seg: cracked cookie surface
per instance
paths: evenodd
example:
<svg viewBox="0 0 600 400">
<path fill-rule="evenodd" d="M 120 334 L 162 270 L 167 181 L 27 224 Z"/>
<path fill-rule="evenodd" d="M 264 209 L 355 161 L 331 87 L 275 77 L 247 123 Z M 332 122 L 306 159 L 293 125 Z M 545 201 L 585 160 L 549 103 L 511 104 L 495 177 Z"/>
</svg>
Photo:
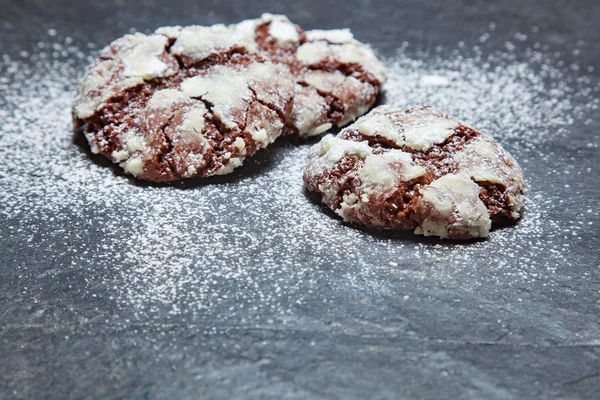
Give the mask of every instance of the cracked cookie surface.
<svg viewBox="0 0 600 400">
<path fill-rule="evenodd" d="M 93 152 L 105 155 L 137 178 L 154 181 L 170 181 L 197 176 L 203 177 L 229 173 L 259 149 L 265 147 L 283 133 L 304 137 L 321 134 L 334 125 L 341 126 L 364 114 L 373 105 L 386 77 L 385 69 L 372 49 L 355 40 L 349 30 L 313 31 L 306 32 L 283 16 L 264 14 L 261 18 L 230 25 L 164 27 L 149 35 L 138 34 L 124 36 L 110 44 L 85 73 L 72 109 L 75 128 L 82 128 Z"/>
<path fill-rule="evenodd" d="M 308 190 L 321 194 L 323 202 L 346 221 L 378 229 L 415 229 L 415 233 L 453 239 L 466 239 L 488 236 L 492 223 L 514 222 L 520 217 L 525 187 L 524 176 L 516 161 L 493 139 L 433 108 L 421 107 L 404 111 L 388 106 L 380 106 L 334 136 L 326 136 L 311 149 L 303 178 Z"/>
<path fill-rule="evenodd" d="M 289 67 L 295 79 L 295 95 L 292 113 L 285 127 L 285 133 L 305 137 L 318 135 L 335 126 L 342 127 L 364 114 L 372 107 L 387 78 L 387 73 L 377 54 L 368 46 L 354 39 L 350 29 L 320 30 L 305 31 L 281 15 L 264 14 L 260 19 L 245 21 L 240 24 L 253 32 L 258 48 L 274 62 L 285 64 Z"/>
<path fill-rule="evenodd" d="M 291 111 L 294 83 L 288 67 L 273 63 L 254 53 L 243 35 L 231 35 L 228 27 L 161 28 L 153 35 L 136 34 L 124 36 L 105 48 L 98 59 L 87 71 L 79 88 L 73 108 L 74 126 L 82 128 L 93 152 L 103 154 L 137 178 L 159 182 L 166 182 L 197 176 L 203 177 L 226 174 L 242 164 L 243 160 L 274 141 L 281 134 Z M 201 28 L 208 29 L 202 42 L 197 42 L 195 38 Z"/>
<path fill-rule="evenodd" d="M 287 66 L 295 79 L 295 93 L 292 112 L 286 123 L 284 133 L 305 137 L 321 134 L 334 126 L 344 126 L 365 113 L 372 107 L 387 78 L 387 73 L 377 54 L 367 45 L 355 40 L 349 29 L 321 30 L 305 31 L 284 16 L 265 13 L 260 18 L 243 21 L 229 26 L 217 25 L 209 27 L 198 26 L 182 27 L 178 26 L 161 28 L 156 31 L 178 41 L 171 51 L 180 57 L 187 67 L 189 61 L 222 51 L 250 54 L 256 54 L 275 63 Z"/>
</svg>

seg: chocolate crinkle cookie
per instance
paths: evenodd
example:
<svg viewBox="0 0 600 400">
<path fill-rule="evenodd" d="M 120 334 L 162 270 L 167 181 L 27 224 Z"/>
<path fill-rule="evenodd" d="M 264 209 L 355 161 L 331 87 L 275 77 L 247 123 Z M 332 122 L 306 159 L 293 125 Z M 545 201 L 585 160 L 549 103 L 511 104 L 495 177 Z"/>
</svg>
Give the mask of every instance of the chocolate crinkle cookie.
<svg viewBox="0 0 600 400">
<path fill-rule="evenodd" d="M 203 177 L 226 174 L 242 164 L 243 160 L 269 144 L 283 133 L 305 136 L 320 134 L 334 125 L 343 125 L 363 114 L 372 106 L 386 77 L 385 70 L 373 51 L 353 39 L 348 30 L 305 32 L 283 16 L 265 14 L 260 19 L 244 21 L 230 26 L 221 25 L 160 28 L 152 35 L 137 34 L 124 36 L 106 47 L 84 75 L 73 106 L 74 128 L 82 129 L 94 153 L 102 153 L 138 179 L 163 182 L 198 176 Z"/>
<path fill-rule="evenodd" d="M 304 175 L 305 185 L 310 191 L 320 193 L 325 204 L 346 221 L 377 229 L 415 229 L 415 233 L 453 239 L 487 237 L 492 223 L 517 221 L 522 206 L 525 183 L 522 171 L 513 158 L 493 139 L 435 109 L 428 107 L 413 108 L 405 111 L 382 105 L 361 118 L 335 136 L 326 136 L 311 149 Z"/>
<path fill-rule="evenodd" d="M 276 139 L 281 133 L 291 112 L 294 89 L 294 81 L 287 66 L 272 63 L 255 53 L 252 41 L 239 32 L 231 32 L 225 27 L 191 27 L 184 29 L 160 29 L 153 35 L 134 34 L 120 38 L 103 50 L 99 58 L 87 71 L 80 86 L 73 110 L 75 126 L 82 126 L 93 152 L 107 156 L 137 178 L 154 181 L 171 181 L 190 177 L 226 174 L 242 164 L 243 160 Z"/>
</svg>

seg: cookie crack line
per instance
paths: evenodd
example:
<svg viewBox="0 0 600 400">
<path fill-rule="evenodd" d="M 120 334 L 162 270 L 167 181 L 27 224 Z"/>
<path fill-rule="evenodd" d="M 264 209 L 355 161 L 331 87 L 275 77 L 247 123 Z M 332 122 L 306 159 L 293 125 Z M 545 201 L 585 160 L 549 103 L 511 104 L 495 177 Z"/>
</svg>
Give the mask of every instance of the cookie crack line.
<svg viewBox="0 0 600 400">
<path fill-rule="evenodd" d="M 259 98 L 257 94 L 255 89 L 250 86 L 248 86 L 249 90 L 252 92 L 253 96 L 253 100 L 264 106 L 268 108 L 277 114 L 281 122 L 285 122 L 287 118 L 286 117 L 285 113 L 280 109 L 271 103 L 263 100 Z"/>
<path fill-rule="evenodd" d="M 228 51 L 213 54 L 205 59 L 197 60 L 190 60 L 189 64 L 186 64 L 186 60 L 185 56 L 169 53 L 173 55 L 178 62 L 182 70 L 190 70 L 194 69 L 201 70 L 216 65 L 228 64 L 234 60 L 236 56 L 246 56 L 250 55 L 244 48 L 234 48 Z M 257 59 L 261 59 L 258 56 L 254 55 Z"/>
<path fill-rule="evenodd" d="M 185 70 L 187 69 L 184 62 L 181 58 L 180 56 L 174 55 L 173 56 L 177 62 L 178 66 L 180 70 Z M 167 48 L 167 53 L 168 51 L 170 55 L 170 48 L 173 46 L 169 46 L 171 47 Z"/>
<path fill-rule="evenodd" d="M 174 114 L 172 113 L 165 123 L 161 125 L 160 130 L 163 140 L 167 145 L 164 150 L 157 154 L 157 159 L 158 157 L 160 163 L 168 163 L 170 168 L 175 168 L 171 161 L 167 158 L 173 151 L 174 147 L 172 140 L 168 136 L 165 131 L 166 129 L 171 123 L 174 118 Z"/>
<path fill-rule="evenodd" d="M 307 190 L 321 194 L 321 200 L 345 221 L 376 229 L 408 229 L 416 227 L 415 234 L 453 239 L 468 239 L 488 236 L 492 223 L 515 222 L 520 218 L 525 188 L 524 176 L 516 161 L 493 139 L 430 107 L 419 107 L 405 111 L 386 106 L 380 106 L 341 131 L 337 136 L 327 136 L 311 148 L 303 177 Z M 398 145 L 398 148 L 385 148 L 369 139 L 381 137 Z"/>
<path fill-rule="evenodd" d="M 165 51 L 176 58 L 179 65 L 180 69 L 184 69 L 184 67 L 182 62 L 176 55 L 171 52 L 171 50 L 174 45 L 176 41 L 176 40 L 167 36 L 163 35 L 164 36 L 168 39 L 168 41 L 165 47 Z"/>
<path fill-rule="evenodd" d="M 355 78 L 363 83 L 365 83 L 377 86 L 379 89 L 382 85 L 374 77 L 359 64 L 343 64 L 328 68 L 324 68 L 319 66 L 308 66 L 307 69 L 314 71 L 339 72 L 343 74 L 346 78 L 351 77 Z"/>
<path fill-rule="evenodd" d="M 203 95 L 190 97 L 191 99 L 196 100 L 202 102 L 207 110 L 208 111 L 206 115 L 210 117 L 210 121 L 215 125 L 218 132 L 223 136 L 230 132 L 235 130 L 235 128 L 228 128 L 224 122 L 215 114 L 213 110 L 216 105 L 203 97 L 207 95 L 205 94 Z M 234 122 L 239 130 L 242 131 L 245 129 L 245 126 L 240 125 L 238 121 L 234 121 Z M 247 112 L 250 107 L 250 101 L 246 109 L 246 118 L 247 116 Z"/>
<path fill-rule="evenodd" d="M 332 115 L 337 112 L 343 114 L 345 110 L 342 108 L 341 110 L 337 109 L 339 104 L 343 104 L 343 100 L 339 97 L 334 94 L 336 90 L 343 85 L 339 82 L 330 92 L 326 92 L 315 88 L 315 89 L 317 94 L 322 97 L 325 102 L 330 97 L 336 99 L 332 102 L 327 102 L 329 106 L 327 113 L 328 119 L 337 123 L 336 118 Z M 314 87 L 306 83 L 306 87 L 310 87 L 314 88 Z"/>
</svg>

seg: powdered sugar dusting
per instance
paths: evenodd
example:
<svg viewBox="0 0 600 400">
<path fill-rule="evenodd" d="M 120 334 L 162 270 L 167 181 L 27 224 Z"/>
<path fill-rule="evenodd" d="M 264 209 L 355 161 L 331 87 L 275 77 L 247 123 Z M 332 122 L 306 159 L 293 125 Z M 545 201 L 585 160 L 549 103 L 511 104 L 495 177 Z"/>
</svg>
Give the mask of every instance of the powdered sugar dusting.
<svg viewBox="0 0 600 400">
<path fill-rule="evenodd" d="M 306 303 L 318 303 L 324 315 L 341 305 L 335 301 L 350 291 L 355 298 L 392 296 L 404 282 L 474 292 L 493 283 L 498 291 L 542 287 L 552 290 L 558 270 L 567 276 L 569 264 L 574 260 L 568 249 L 582 239 L 588 224 L 600 222 L 597 203 L 572 211 L 572 222 L 565 223 L 556 218 L 568 205 L 564 190 L 576 197 L 584 189 L 571 178 L 583 183 L 597 173 L 594 167 L 576 171 L 571 160 L 549 152 L 547 142 L 568 140 L 570 126 L 585 123 L 598 105 L 598 82 L 571 69 L 559 67 L 556 59 L 534 49 L 525 52 L 525 61 L 519 61 L 511 50 L 486 57 L 474 50 L 469 56 L 459 45 L 451 58 L 403 48 L 385 61 L 390 73 L 384 102 L 400 107 L 430 104 L 495 137 L 521 164 L 529 181 L 525 216 L 517 226 L 490 232 L 489 239 L 465 245 L 428 240 L 407 234 L 382 235 L 345 226 L 306 196 L 300 176 L 311 143 L 297 144 L 281 141 L 257 156 L 253 174 L 238 174 L 224 182 L 191 187 L 142 185 L 92 161 L 74 142 L 69 112 L 85 52 L 53 31 L 37 49 L 28 49 L 25 61 L 4 56 L 0 65 L 0 155 L 5 167 L 0 169 L 0 212 L 7 238 L 27 236 L 31 246 L 44 249 L 45 257 L 54 261 L 55 269 L 84 270 L 88 283 L 75 294 L 82 296 L 106 295 L 133 321 L 177 315 L 189 321 L 208 315 L 214 321 L 254 324 L 275 318 L 292 325 L 294 316 Z M 29 282 L 27 290 L 35 299 L 35 288 L 48 279 L 59 279 L 52 270 L 43 276 L 32 276 L 22 264 L 13 266 L 20 274 L 14 285 Z M 83 248 L 69 248 L 68 241 L 89 236 L 93 238 Z M 445 77 L 444 85 L 424 85 L 430 76 Z M 318 293 L 315 287 L 325 282 L 331 290 Z M 598 148 L 598 138 L 589 138 L 591 150 Z M 66 251 L 56 249 L 56 243 L 66 244 Z"/>
</svg>

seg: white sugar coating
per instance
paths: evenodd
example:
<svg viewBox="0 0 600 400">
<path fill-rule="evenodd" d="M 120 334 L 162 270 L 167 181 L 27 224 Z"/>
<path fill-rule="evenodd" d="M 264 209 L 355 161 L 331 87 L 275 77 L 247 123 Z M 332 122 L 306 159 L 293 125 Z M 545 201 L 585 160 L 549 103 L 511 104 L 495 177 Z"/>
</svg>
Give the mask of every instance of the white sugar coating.
<svg viewBox="0 0 600 400">
<path fill-rule="evenodd" d="M 364 67 L 366 71 L 372 74 L 379 83 L 382 84 L 386 82 L 387 78 L 387 72 L 384 66 L 381 65 L 376 55 L 368 46 L 357 43 L 345 43 L 336 48 L 336 53 L 339 54 L 336 58 L 343 63 L 355 63 Z"/>
<path fill-rule="evenodd" d="M 387 192 L 396 189 L 399 180 L 407 181 L 421 176 L 426 172 L 424 168 L 413 164 L 411 155 L 400 150 L 392 149 L 380 154 L 372 154 L 366 157 L 364 164 L 357 172 L 362 182 L 360 190 L 366 193 L 380 192 Z"/>
<path fill-rule="evenodd" d="M 269 35 L 274 39 L 276 43 L 284 44 L 288 44 L 295 43 L 299 42 L 300 38 L 295 26 L 289 20 L 281 18 L 282 19 L 274 19 L 269 26 Z"/>
<path fill-rule="evenodd" d="M 370 155 L 372 151 L 368 144 L 365 142 L 357 142 L 339 138 L 332 135 L 328 135 L 323 138 L 319 144 L 315 146 L 315 149 L 319 151 L 322 158 L 325 163 L 325 165 L 332 166 L 339 161 L 346 155 L 355 155 L 363 159 Z"/>
<path fill-rule="evenodd" d="M 393 189 L 397 181 L 401 178 L 401 174 L 397 170 L 392 167 L 387 159 L 386 155 L 391 155 L 392 152 L 388 152 L 383 155 L 370 155 L 365 158 L 364 164 L 357 172 L 362 182 L 361 190 L 370 192 L 374 189 L 378 191 L 386 192 Z M 400 151 L 403 155 L 406 154 L 409 162 L 411 157 L 407 154 Z"/>
<path fill-rule="evenodd" d="M 286 88 L 291 88 L 291 80 L 278 75 L 279 68 L 271 64 L 253 63 L 246 68 L 234 68 L 223 66 L 212 67 L 207 74 L 193 77 L 182 82 L 181 87 L 184 94 L 190 97 L 198 97 L 213 104 L 212 111 L 229 128 L 234 128 L 238 125 L 233 115 L 237 112 L 243 112 L 245 105 L 252 97 L 252 90 L 256 84 L 270 80 L 274 83 L 282 82 Z M 256 91 L 258 98 L 265 99 L 270 94 L 268 90 Z"/>
<path fill-rule="evenodd" d="M 524 201 L 523 197 L 518 188 L 526 186 L 521 173 L 519 172 L 516 160 L 502 149 L 493 139 L 483 136 L 479 136 L 465 147 L 462 151 L 458 153 L 454 156 L 454 160 L 461 171 L 467 172 L 476 181 L 498 183 L 508 186 L 506 191 L 509 201 L 512 216 L 517 219 L 520 215 L 520 210 Z"/>
<path fill-rule="evenodd" d="M 486 206 L 479 197 L 480 187 L 465 173 L 459 174 L 447 174 L 428 185 L 421 190 L 422 196 L 421 201 L 431 207 L 432 211 L 431 216 L 424 220 L 420 227 L 415 229 L 415 233 L 427 236 L 438 236 L 442 238 L 448 238 L 452 229 L 459 229 L 465 236 L 474 237 L 487 237 L 491 226 L 491 221 Z M 451 216 L 455 221 L 448 225 L 448 220 Z"/>
<path fill-rule="evenodd" d="M 144 137 L 134 129 L 132 129 L 125 132 L 122 136 L 120 141 L 124 149 L 125 149 L 131 153 L 146 150 L 147 148 Z"/>
<path fill-rule="evenodd" d="M 374 115 L 367 118 L 362 117 L 357 121 L 356 126 L 361 134 L 368 136 L 380 136 L 388 139 L 394 142 L 399 146 L 404 145 L 404 135 L 392 123 L 389 118 L 388 118 L 383 115 Z"/>
<path fill-rule="evenodd" d="M 384 84 L 387 78 L 387 73 L 384 66 L 381 64 L 376 55 L 368 46 L 355 41 L 350 43 L 336 44 L 330 44 L 324 41 L 316 41 L 314 42 L 307 42 L 298 47 L 296 54 L 296 59 L 303 64 L 308 65 L 315 65 L 327 60 L 336 60 L 342 63 L 361 65 L 367 71 L 373 75 L 380 84 Z"/>
<path fill-rule="evenodd" d="M 355 78 L 356 77 L 349 76 L 339 85 L 334 89 L 333 94 L 335 96 L 342 97 L 350 93 L 355 94 L 354 103 L 354 110 L 348 110 L 346 106 L 346 114 L 336 125 L 340 127 L 352 122 L 362 115 L 368 112 L 371 107 L 367 100 L 370 97 L 376 97 L 376 91 L 370 84 L 362 82 Z"/>
<path fill-rule="evenodd" d="M 171 35 L 176 35 L 176 40 L 171 49 L 171 53 L 177 55 L 185 56 L 197 61 L 203 60 L 213 54 L 222 52 L 226 52 L 236 48 L 243 48 L 251 53 L 257 50 L 253 34 L 244 29 L 237 29 L 236 26 L 227 26 L 220 24 L 207 27 L 201 26 L 193 26 L 185 27 L 179 30 L 156 31 L 159 33 Z"/>
<path fill-rule="evenodd" d="M 183 26 L 167 26 L 158 28 L 155 32 L 156 34 L 163 35 L 171 39 L 176 39 L 181 31 L 182 27 Z"/>
<path fill-rule="evenodd" d="M 185 162 L 188 166 L 183 177 L 190 177 L 196 174 L 198 169 L 202 168 L 205 164 L 204 156 L 209 145 L 208 141 L 204 135 L 205 117 L 208 111 L 202 102 L 197 101 L 183 114 L 181 126 L 177 126 L 175 134 L 170 140 L 174 143 L 185 143 L 189 149 L 185 154 L 177 155 L 180 161 Z M 219 170 L 215 172 L 219 175 Z M 222 168 L 230 168 L 226 166 Z"/>
<path fill-rule="evenodd" d="M 229 159 L 227 164 L 216 172 L 216 175 L 226 175 L 230 173 L 236 168 L 240 167 L 243 163 L 243 161 L 239 158 L 234 157 Z"/>
<path fill-rule="evenodd" d="M 426 151 L 433 145 L 443 143 L 446 139 L 454 134 L 454 129 L 458 124 L 454 121 L 442 118 L 437 118 L 418 125 L 412 126 L 404 131 L 405 145 L 413 149 L 421 151 Z"/>
<path fill-rule="evenodd" d="M 136 157 L 132 157 L 128 159 L 123 163 L 120 164 L 124 170 L 130 173 L 131 175 L 136 176 L 142 173 L 144 168 L 144 163 L 141 157 L 137 156 Z"/>
<path fill-rule="evenodd" d="M 103 87 L 109 82 L 112 77 L 112 72 L 116 63 L 112 60 L 104 60 L 88 76 L 88 77 L 81 82 L 81 91 L 82 95 L 78 98 L 74 108 L 75 113 L 78 118 L 86 118 L 92 115 L 95 109 L 106 99 L 112 95 L 117 91 L 112 91 L 102 96 L 88 96 L 87 94 L 95 90 L 99 87 Z M 127 88 L 142 84 L 144 79 L 135 78 L 123 79 L 119 87 Z"/>
<path fill-rule="evenodd" d="M 353 42 L 354 37 L 350 30 L 346 28 L 342 29 L 324 30 L 317 29 L 308 31 L 307 30 L 305 34 L 308 41 L 317 41 L 322 40 L 326 41 L 330 43 L 338 44 L 349 43 Z"/>
<path fill-rule="evenodd" d="M 256 143 L 257 147 L 264 148 L 275 141 L 280 135 L 284 126 L 282 121 L 276 118 L 276 113 L 267 106 L 259 103 L 255 103 L 254 106 L 256 113 L 266 118 L 275 121 L 270 124 L 265 124 L 262 119 L 256 119 L 245 127 L 245 131 L 250 133 L 253 139 Z"/>
<path fill-rule="evenodd" d="M 332 124 L 330 123 L 326 123 L 316 127 L 310 132 L 308 136 L 312 136 L 321 134 L 328 131 L 328 130 L 332 128 Z"/>
<path fill-rule="evenodd" d="M 238 149 L 239 151 L 243 153 L 245 149 L 245 143 L 243 139 L 239 137 L 237 137 L 234 142 L 234 144 Z"/>
<path fill-rule="evenodd" d="M 401 146 L 404 145 L 418 151 L 427 151 L 432 145 L 441 143 L 454 134 L 454 129 L 460 124 L 457 120 L 444 116 L 442 112 L 430 107 L 422 107 L 414 109 L 408 114 L 402 109 L 386 105 L 377 108 L 369 115 L 362 117 L 357 123 L 358 130 L 363 134 L 371 136 L 381 136 L 391 140 Z M 400 124 L 397 126 L 391 121 L 395 121 Z"/>
<path fill-rule="evenodd" d="M 203 128 L 204 130 L 205 121 L 204 117 L 207 112 L 206 107 L 201 103 L 197 104 L 185 114 L 184 118 L 180 127 L 179 128 L 181 132 L 187 133 L 194 142 L 205 142 L 205 138 L 202 134 Z"/>
<path fill-rule="evenodd" d="M 480 136 L 465 146 L 463 150 L 455 155 L 454 159 L 462 170 L 468 170 L 472 178 L 476 181 L 499 183 L 506 184 L 506 180 L 498 174 L 499 167 L 498 165 L 501 161 L 497 155 L 496 150 L 496 146 L 492 141 L 487 138 Z"/>
<path fill-rule="evenodd" d="M 148 103 L 148 108 L 155 108 L 164 109 L 168 108 L 174 104 L 184 101 L 189 100 L 189 97 L 187 96 L 181 91 L 177 89 L 163 89 L 155 92 L 150 99 Z"/>
<path fill-rule="evenodd" d="M 307 42 L 298 47 L 296 55 L 297 60 L 306 65 L 316 64 L 326 59 L 328 55 L 328 47 L 327 43 L 323 42 Z"/>
<path fill-rule="evenodd" d="M 262 147 L 266 147 L 270 142 L 268 139 L 268 137 L 265 129 L 262 129 L 254 131 L 251 134 L 254 141 L 256 141 L 259 146 Z"/>
<path fill-rule="evenodd" d="M 300 88 L 295 98 L 292 113 L 292 120 L 302 136 L 308 137 L 320 134 L 331 128 L 332 124 L 324 121 L 325 117 L 323 111 L 326 107 L 326 102 L 321 95 L 330 93 L 336 98 L 347 98 L 349 93 L 354 103 L 345 105 L 345 115 L 337 122 L 335 126 L 343 126 L 353 121 L 359 116 L 367 112 L 370 107 L 367 99 L 375 97 L 375 90 L 370 84 L 364 83 L 351 76 L 347 77 L 338 71 L 329 72 L 317 70 L 312 70 L 305 73 L 302 81 L 309 86 Z"/>
<path fill-rule="evenodd" d="M 600 209 L 596 200 L 570 208 L 570 199 L 581 196 L 586 189 L 578 181 L 590 182 L 600 172 L 594 164 L 584 169 L 560 153 L 550 154 L 549 143 L 570 144 L 573 124 L 579 126 L 598 115 L 598 80 L 557 65 L 561 59 L 530 49 L 518 57 L 511 51 L 488 54 L 459 47 L 448 56 L 403 50 L 385 61 L 390 77 L 385 86 L 385 102 L 404 109 L 423 104 L 431 105 L 495 137 L 522 165 L 529 182 L 524 219 L 514 227 L 491 231 L 487 240 L 465 246 L 375 235 L 346 227 L 305 196 L 301 172 L 311 144 L 276 146 L 257 154 L 260 173 L 190 189 L 136 185 L 131 180 L 93 162 L 83 149 L 73 144 L 70 109 L 85 63 L 74 56 L 87 46 L 83 44 L 67 57 L 52 55 L 56 37 L 45 37 L 45 48 L 25 48 L 30 58 L 0 58 L 0 157 L 7 168 L 0 168 L 0 211 L 4 237 L 46 258 L 44 264 L 50 266 L 43 276 L 22 257 L 7 267 L 15 271 L 14 287 L 28 286 L 28 296 L 23 295 L 23 305 L 38 299 L 52 305 L 53 298 L 40 288 L 52 281 L 68 287 L 68 276 L 85 276 L 68 296 L 86 298 L 101 294 L 107 303 L 118 305 L 123 321 L 113 311 L 106 319 L 133 325 L 153 319 L 169 323 L 165 309 L 185 323 L 187 331 L 211 331 L 212 326 L 266 326 L 270 317 L 292 330 L 303 323 L 318 324 L 302 318 L 302 307 L 319 305 L 326 316 L 344 308 L 339 298 L 400 300 L 403 285 L 411 285 L 413 292 L 451 289 L 480 299 L 510 299 L 513 293 L 552 291 L 565 279 L 576 276 L 570 271 L 577 260 L 569 249 L 584 238 L 588 223 L 600 223 Z M 420 81 L 426 74 L 448 77 L 448 86 L 422 86 Z M 589 135 L 589 154 L 596 156 L 600 138 Z M 331 289 L 323 293 L 315 289 L 324 281 Z M 572 221 L 555 218 L 567 212 Z"/>
<path fill-rule="evenodd" d="M 309 85 L 320 91 L 328 93 L 334 91 L 334 89 L 342 83 L 346 77 L 339 71 L 329 72 L 318 70 L 311 70 L 303 77 L 303 81 Z"/>
<path fill-rule="evenodd" d="M 158 77 L 168 76 L 168 65 L 161 61 L 159 57 L 165 50 L 168 42 L 168 39 L 160 35 L 153 35 L 147 36 L 140 33 L 133 35 L 132 39 L 136 44 L 129 52 L 125 52 L 122 57 L 123 63 L 125 67 L 124 72 L 124 76 L 129 77 L 140 77 L 145 80 L 149 80 Z M 127 38 L 131 35 L 126 35 L 125 38 Z"/>
<path fill-rule="evenodd" d="M 90 117 L 98 106 L 122 90 L 140 85 L 145 81 L 160 77 L 167 77 L 176 73 L 174 66 L 164 62 L 165 57 L 175 64 L 175 60 L 166 55 L 167 38 L 161 35 L 145 35 L 138 33 L 132 35 L 127 35 L 117 40 L 102 52 L 103 59 L 99 60 L 92 65 L 80 85 L 74 105 L 75 117 L 82 119 Z M 116 53 L 112 49 L 117 49 Z"/>
<path fill-rule="evenodd" d="M 131 169 L 136 172 L 135 175 L 139 174 L 143 169 L 143 164 L 142 157 L 144 152 L 148 150 L 144 137 L 135 129 L 130 129 L 121 134 L 120 142 L 122 146 L 122 149 L 113 151 L 112 155 L 115 159 L 116 162 L 126 161 L 122 164 L 125 169 Z M 136 158 L 134 162 L 130 163 L 125 160 Z"/>
<path fill-rule="evenodd" d="M 297 84 L 295 87 L 295 92 L 294 101 L 291 118 L 294 126 L 298 128 L 300 132 L 308 132 L 305 136 L 314 136 L 319 134 L 318 126 L 321 126 L 321 122 L 324 122 L 325 118 L 323 115 L 327 107 L 325 100 L 314 88 L 301 86 Z M 314 126 L 316 122 L 317 127 Z"/>
</svg>

